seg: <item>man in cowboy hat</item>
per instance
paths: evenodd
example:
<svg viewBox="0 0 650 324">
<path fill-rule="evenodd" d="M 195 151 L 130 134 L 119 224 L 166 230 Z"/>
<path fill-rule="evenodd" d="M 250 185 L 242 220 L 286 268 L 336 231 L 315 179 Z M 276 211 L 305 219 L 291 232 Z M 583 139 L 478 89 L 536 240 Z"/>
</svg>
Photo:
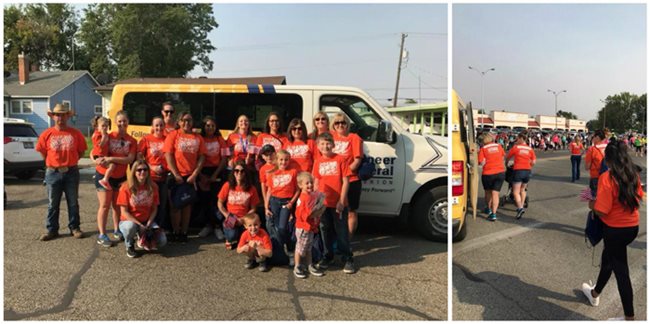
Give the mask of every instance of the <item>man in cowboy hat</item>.
<svg viewBox="0 0 650 324">
<path fill-rule="evenodd" d="M 80 223 L 79 204 L 78 206 L 79 171 L 77 165 L 79 160 L 87 149 L 87 145 L 84 137 L 78 129 L 68 126 L 67 122 L 72 114 L 71 108 L 57 104 L 48 114 L 54 121 L 54 126 L 47 129 L 39 136 L 36 149 L 43 156 L 46 165 L 45 182 L 48 194 L 48 210 L 46 222 L 47 233 L 40 236 L 41 241 L 51 240 L 59 236 L 59 210 L 62 194 L 65 193 L 68 209 L 69 222 L 68 226 L 74 238 L 82 238 L 83 234 L 79 227 Z"/>
</svg>

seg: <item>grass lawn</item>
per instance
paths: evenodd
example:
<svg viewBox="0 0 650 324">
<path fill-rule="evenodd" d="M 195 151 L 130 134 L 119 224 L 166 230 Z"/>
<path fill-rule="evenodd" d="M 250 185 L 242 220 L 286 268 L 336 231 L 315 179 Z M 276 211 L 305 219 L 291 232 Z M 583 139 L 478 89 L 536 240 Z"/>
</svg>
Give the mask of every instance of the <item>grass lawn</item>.
<svg viewBox="0 0 650 324">
<path fill-rule="evenodd" d="M 89 158 L 90 154 L 91 151 L 93 146 L 92 142 L 91 137 L 85 137 L 87 146 L 87 149 L 84 154 L 84 158 Z"/>
</svg>

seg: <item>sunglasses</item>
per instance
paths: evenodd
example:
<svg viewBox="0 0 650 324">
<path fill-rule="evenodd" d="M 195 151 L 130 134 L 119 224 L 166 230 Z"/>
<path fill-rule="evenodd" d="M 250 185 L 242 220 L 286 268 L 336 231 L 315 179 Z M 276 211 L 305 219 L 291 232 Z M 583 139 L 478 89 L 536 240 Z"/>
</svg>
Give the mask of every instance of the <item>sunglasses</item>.
<svg viewBox="0 0 650 324">
<path fill-rule="evenodd" d="M 141 172 L 147 172 L 148 170 L 148 168 L 138 168 L 140 169 L 136 169 L 136 172 L 140 173 Z"/>
<path fill-rule="evenodd" d="M 318 121 L 327 121 L 327 118 L 322 117 L 320 118 L 316 118 L 313 120 Z"/>
<path fill-rule="evenodd" d="M 302 128 L 300 127 L 295 127 L 290 130 L 294 131 L 302 131 Z"/>
<path fill-rule="evenodd" d="M 164 110 L 163 109 L 163 113 L 166 114 L 172 114 L 175 112 L 172 110 L 168 110 L 170 111 Z"/>
<path fill-rule="evenodd" d="M 244 169 L 235 169 L 234 168 L 233 173 L 240 174 L 238 173 L 243 173 L 244 171 Z"/>
<path fill-rule="evenodd" d="M 345 121 L 337 121 L 332 124 L 336 125 L 347 125 L 347 122 Z"/>
</svg>

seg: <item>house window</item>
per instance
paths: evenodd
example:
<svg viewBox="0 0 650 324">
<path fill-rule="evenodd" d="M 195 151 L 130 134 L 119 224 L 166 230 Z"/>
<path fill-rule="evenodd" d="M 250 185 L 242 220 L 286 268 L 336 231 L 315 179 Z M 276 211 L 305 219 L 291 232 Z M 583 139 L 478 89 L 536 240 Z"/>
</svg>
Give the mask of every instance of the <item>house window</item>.
<svg viewBox="0 0 650 324">
<path fill-rule="evenodd" d="M 12 100 L 11 103 L 11 114 L 33 114 L 32 105 L 32 101 L 30 100 Z"/>
<path fill-rule="evenodd" d="M 100 105 L 95 105 L 94 107 L 95 115 L 102 115 L 102 106 Z"/>
</svg>

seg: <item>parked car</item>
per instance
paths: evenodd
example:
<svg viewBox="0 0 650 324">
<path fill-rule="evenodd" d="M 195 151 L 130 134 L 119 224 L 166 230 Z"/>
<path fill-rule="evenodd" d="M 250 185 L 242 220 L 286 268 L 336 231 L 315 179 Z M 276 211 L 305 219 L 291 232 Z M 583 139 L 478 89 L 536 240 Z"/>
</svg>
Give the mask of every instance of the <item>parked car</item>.
<svg viewBox="0 0 650 324">
<path fill-rule="evenodd" d="M 5 174 L 14 175 L 20 179 L 25 180 L 32 178 L 38 170 L 44 169 L 44 161 L 40 153 L 35 150 L 36 143 L 38 139 L 38 136 L 34 129 L 32 124 L 26 122 L 25 120 L 13 118 L 4 118 L 4 169 Z"/>
</svg>

